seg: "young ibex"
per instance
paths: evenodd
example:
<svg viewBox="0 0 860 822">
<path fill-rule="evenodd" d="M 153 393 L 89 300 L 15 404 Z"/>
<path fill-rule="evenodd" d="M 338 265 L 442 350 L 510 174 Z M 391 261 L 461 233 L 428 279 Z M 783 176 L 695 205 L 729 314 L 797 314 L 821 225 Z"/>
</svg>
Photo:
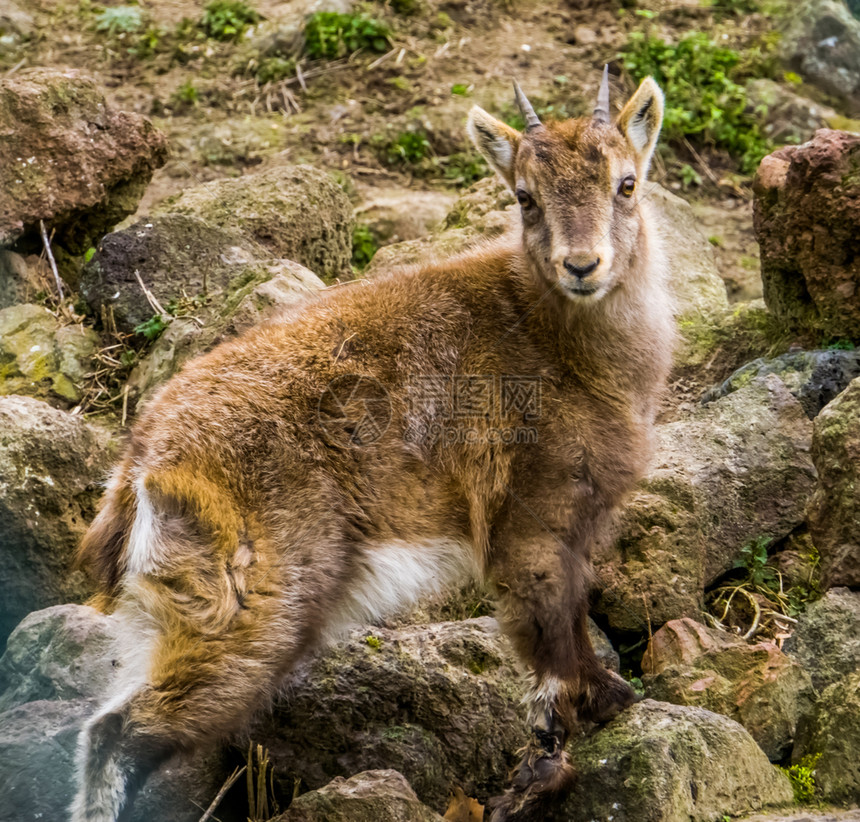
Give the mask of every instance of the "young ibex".
<svg viewBox="0 0 860 822">
<path fill-rule="evenodd" d="M 350 621 L 367 620 L 474 573 L 489 582 L 497 597 L 500 622 L 535 676 L 530 697 L 534 735 L 509 791 L 495 802 L 494 820 L 521 818 L 570 783 L 564 743 L 577 721 L 605 721 L 634 700 L 628 684 L 599 665 L 585 631 L 590 547 L 595 531 L 644 470 L 657 403 L 669 366 L 674 327 L 662 275 L 663 261 L 642 190 L 663 117 L 662 93 L 648 77 L 612 124 L 606 72 L 593 117 L 543 125 L 517 85 L 515 90 L 527 127 L 521 134 L 475 106 L 467 124 L 472 140 L 517 196 L 522 229 L 452 259 L 331 291 L 281 320 L 263 325 L 189 363 L 144 409 L 81 550 L 128 632 L 121 684 L 81 734 L 79 790 L 72 809 L 73 822 L 109 822 L 124 817 L 140 784 L 167 757 L 236 732 L 252 711 L 273 695 L 296 664 Z"/>
</svg>

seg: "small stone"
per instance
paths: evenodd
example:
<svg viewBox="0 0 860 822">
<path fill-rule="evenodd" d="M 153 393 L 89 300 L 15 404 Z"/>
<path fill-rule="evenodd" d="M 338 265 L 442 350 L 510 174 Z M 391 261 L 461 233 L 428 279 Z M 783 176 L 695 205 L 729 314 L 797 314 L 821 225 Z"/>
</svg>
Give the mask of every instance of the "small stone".
<svg viewBox="0 0 860 822">
<path fill-rule="evenodd" d="M 288 811 L 272 822 L 441 822 L 443 818 L 421 803 L 404 777 L 395 770 L 372 770 L 360 773 L 347 779 L 337 777 L 322 788 L 303 794 L 292 802 Z"/>
<path fill-rule="evenodd" d="M 585 46 L 593 44 L 598 41 L 598 34 L 592 29 L 583 25 L 579 25 L 575 27 L 573 36 L 575 44 Z"/>
</svg>

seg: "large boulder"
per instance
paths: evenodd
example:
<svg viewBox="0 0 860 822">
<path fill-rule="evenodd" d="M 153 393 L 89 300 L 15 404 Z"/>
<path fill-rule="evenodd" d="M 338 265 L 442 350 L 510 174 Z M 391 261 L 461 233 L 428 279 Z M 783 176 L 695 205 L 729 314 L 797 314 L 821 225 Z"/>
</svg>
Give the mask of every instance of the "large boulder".
<svg viewBox="0 0 860 822">
<path fill-rule="evenodd" d="M 696 616 L 702 609 L 703 590 L 733 566 L 743 547 L 758 537 L 783 538 L 804 522 L 806 504 L 815 484 L 815 471 L 810 455 L 812 424 L 800 405 L 777 376 L 771 373 L 708 405 L 693 410 L 687 418 L 657 427 L 657 450 L 649 472 L 621 510 L 614 525 L 596 548 L 594 562 L 602 586 L 596 610 L 605 614 L 615 629 L 638 632 L 684 616 Z"/>
<path fill-rule="evenodd" d="M 656 183 L 650 183 L 644 195 L 655 215 L 667 262 L 668 283 L 675 302 L 675 313 L 681 317 L 696 314 L 712 314 L 728 307 L 726 286 L 716 266 L 713 247 L 702 233 L 696 218 L 689 203 Z"/>
<path fill-rule="evenodd" d="M 823 598 L 811 604 L 799 617 L 796 629 L 784 645 L 785 652 L 795 657 L 810 674 L 814 686 L 821 691 L 846 675 L 860 670 L 860 593 L 844 588 L 835 588 L 826 592 Z"/>
<path fill-rule="evenodd" d="M 357 774 L 347 779 L 337 777 L 320 789 L 303 794 L 294 800 L 285 814 L 276 818 L 272 822 L 442 822 L 442 817 L 421 803 L 405 778 L 395 770 L 372 770 Z"/>
<path fill-rule="evenodd" d="M 129 334 L 152 317 L 156 311 L 143 289 L 141 282 L 165 310 L 205 318 L 216 312 L 222 314 L 234 293 L 253 280 L 266 279 L 267 266 L 275 260 L 266 251 L 258 248 L 239 232 L 219 228 L 190 215 L 169 213 L 139 221 L 127 228 L 107 235 L 101 241 L 94 256 L 83 268 L 80 289 L 90 307 L 98 317 L 103 308 L 110 311 L 119 331 Z"/>
<path fill-rule="evenodd" d="M 783 321 L 810 328 L 833 337 L 860 340 L 860 171 L 860 134 L 821 129 L 807 144 L 783 148 L 766 157 L 761 163 L 754 182 L 754 227 L 761 249 L 761 263 L 764 297 L 770 309 Z"/>
<path fill-rule="evenodd" d="M 780 760 L 791 751 L 798 722 L 810 709 L 812 686 L 809 676 L 798 663 L 786 655 L 773 643 L 765 641 L 750 643 L 723 631 L 711 629 L 687 618 L 669 622 L 653 635 L 642 660 L 644 688 L 649 697 L 677 704 L 701 707 L 732 718 L 744 727 L 772 761 Z"/>
<path fill-rule="evenodd" d="M 720 384 L 708 390 L 702 397 L 702 402 L 707 403 L 731 393 L 746 385 L 755 378 L 771 374 L 777 374 L 788 389 L 798 400 L 809 418 L 814 419 L 823 408 L 848 387 L 852 380 L 860 376 L 860 350 L 830 349 L 832 350 L 794 351 L 772 358 L 758 358 L 740 367 Z"/>
<path fill-rule="evenodd" d="M 30 611 L 59 603 L 84 599 L 90 591 L 82 572 L 72 571 L 75 548 L 94 514 L 94 509 L 116 449 L 116 443 L 108 432 L 75 416 L 31 398 L 11 396 L 0 398 L 0 518 L 4 535 L 0 543 L 0 588 L 4 592 L 0 609 L 0 647 L 18 622 Z"/>
<path fill-rule="evenodd" d="M 274 167 L 236 179 L 222 180 L 188 189 L 177 197 L 169 199 L 159 206 L 158 213 L 174 212 L 195 216 L 211 224 L 245 236 L 261 246 L 261 258 L 267 253 L 275 257 L 294 260 L 325 279 L 351 275 L 351 261 L 353 217 L 351 204 L 341 188 L 330 175 L 309 165 L 287 166 Z"/>
<path fill-rule="evenodd" d="M 62 604 L 31 613 L 17 626 L 8 639 L 5 652 L 0 660 L 0 713 L 28 702 L 47 700 L 69 700 L 90 699 L 100 696 L 110 681 L 113 673 L 112 655 L 116 638 L 116 628 L 111 618 L 86 605 Z"/>
<path fill-rule="evenodd" d="M 747 110 L 752 116 L 763 119 L 763 132 L 777 145 L 792 144 L 800 144 L 811 138 L 816 130 L 831 126 L 838 118 L 837 113 L 831 108 L 801 96 L 785 86 L 768 78 L 754 78 L 746 83 Z"/>
<path fill-rule="evenodd" d="M 113 619 L 87 606 L 66 604 L 31 614 L 13 631 L 0 664 L 0 798 L 0 822 L 30 822 L 65 819 L 77 779 L 75 761 L 79 732 L 105 695 L 113 679 L 116 630 Z M 166 819 L 176 822 L 197 822 L 229 773 L 228 751 L 217 745 L 192 757 L 170 761 L 148 780 L 134 806 L 131 822 Z M 233 800 L 220 804 L 217 817 L 225 822 L 240 822 L 247 818 Z"/>
<path fill-rule="evenodd" d="M 19 304 L 0 310 L 0 395 L 16 394 L 33 396 L 67 405 L 81 400 L 84 380 L 94 367 L 94 358 L 99 342 L 98 336 L 92 329 L 79 325 L 61 324 L 58 318 L 44 306 L 32 304 Z"/>
<path fill-rule="evenodd" d="M 27 235 L 37 241 L 40 219 L 55 233 L 55 242 L 72 253 L 83 253 L 96 239 L 135 210 L 154 170 L 166 162 L 166 140 L 144 116 L 110 108 L 95 80 L 76 70 L 28 68 L 0 79 L 0 247 L 9 246 Z"/>
<path fill-rule="evenodd" d="M 598 819 L 619 822 L 707 822 L 793 801 L 789 780 L 774 767 L 748 733 L 734 721 L 701 708 L 671 705 L 647 699 L 628 709 L 595 734 L 576 738 L 569 749 L 578 779 L 561 812 L 551 817 L 559 822 L 591 822 Z"/>
<path fill-rule="evenodd" d="M 852 116 L 860 116 L 860 20 L 853 16 L 844 0 L 803 0 L 786 6 L 782 13 L 779 28 L 781 32 L 780 47 L 783 58 L 807 81 L 840 100 L 848 109 Z"/>
<path fill-rule="evenodd" d="M 502 792 L 519 748 L 525 743 L 527 727 L 522 699 L 524 687 L 511 650 L 494 620 L 486 617 L 458 622 L 389 629 L 355 630 L 347 641 L 314 660 L 292 678 L 287 694 L 276 704 L 272 715 L 257 720 L 250 729 L 250 737 L 267 748 L 278 780 L 285 780 L 284 788 L 289 792 L 296 777 L 314 790 L 334 778 L 376 768 L 395 768 L 405 776 L 421 800 L 437 811 L 444 811 L 448 792 L 457 784 L 470 796 L 484 798 Z"/>
<path fill-rule="evenodd" d="M 809 528 L 815 545 L 820 552 L 823 584 L 828 587 L 839 586 L 860 587 L 860 378 L 856 379 L 823 410 L 814 422 L 813 458 L 818 474 L 818 484 L 809 506 Z"/>
<path fill-rule="evenodd" d="M 828 686 L 821 694 L 809 719 L 801 725 L 792 760 L 797 763 L 805 759 L 813 762 L 817 798 L 840 804 L 857 806 L 860 802 L 860 671 L 850 674 Z"/>
<path fill-rule="evenodd" d="M 127 383 L 130 400 L 136 409 L 151 396 L 155 389 L 180 369 L 185 362 L 197 355 L 257 324 L 273 318 L 284 311 L 295 308 L 313 297 L 323 286 L 322 281 L 313 273 L 299 264 L 288 260 L 271 260 L 264 263 L 255 260 L 242 270 L 245 274 L 230 282 L 221 300 L 198 308 L 192 316 L 179 316 L 172 320 L 131 373 Z"/>
</svg>

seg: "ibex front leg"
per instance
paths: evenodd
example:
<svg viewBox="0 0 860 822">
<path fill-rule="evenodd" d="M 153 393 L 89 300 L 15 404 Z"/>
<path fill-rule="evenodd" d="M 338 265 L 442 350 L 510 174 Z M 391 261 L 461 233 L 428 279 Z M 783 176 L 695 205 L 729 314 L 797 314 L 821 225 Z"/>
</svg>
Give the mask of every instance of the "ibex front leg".
<svg viewBox="0 0 860 822">
<path fill-rule="evenodd" d="M 636 699 L 633 691 L 625 681 L 603 667 L 596 657 L 587 634 L 587 596 L 590 571 L 584 528 L 575 526 L 575 531 L 553 528 L 552 511 L 541 512 L 542 505 L 517 499 L 497 532 L 490 572 L 499 595 L 500 619 L 520 655 L 532 667 L 534 680 L 527 697 L 530 709 L 531 736 L 506 794 L 491 801 L 492 821 L 544 819 L 548 804 L 570 789 L 574 775 L 564 748 L 569 735 L 582 722 L 606 722 Z"/>
</svg>

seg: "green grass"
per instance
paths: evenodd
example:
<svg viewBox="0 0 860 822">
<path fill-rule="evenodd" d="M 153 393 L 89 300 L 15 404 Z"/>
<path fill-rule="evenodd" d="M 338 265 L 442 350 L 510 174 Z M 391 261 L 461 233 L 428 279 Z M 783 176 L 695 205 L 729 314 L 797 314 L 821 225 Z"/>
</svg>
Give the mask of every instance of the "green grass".
<svg viewBox="0 0 860 822">
<path fill-rule="evenodd" d="M 305 27 L 305 53 L 312 59 L 330 60 L 348 56 L 360 50 L 376 53 L 383 53 L 389 49 L 391 32 L 388 26 L 382 21 L 364 14 L 329 12 L 316 12 L 309 17 Z"/>
<path fill-rule="evenodd" d="M 240 0 L 214 0 L 205 7 L 204 15 L 201 20 L 201 26 L 207 36 L 213 39 L 223 41 L 238 40 L 248 27 L 258 22 L 261 18 L 258 12 Z"/>
<path fill-rule="evenodd" d="M 779 768 L 790 780 L 794 794 L 795 803 L 802 805 L 814 804 L 816 800 L 815 768 L 822 754 L 806 755 L 798 763 L 787 768 Z"/>
<path fill-rule="evenodd" d="M 352 264 L 355 269 L 362 270 L 369 264 L 378 249 L 378 242 L 376 237 L 368 226 L 363 224 L 356 224 L 353 231 L 352 246 Z"/>
<path fill-rule="evenodd" d="M 768 75 L 771 70 L 771 45 L 767 42 L 750 48 L 744 53 L 715 44 L 708 34 L 700 32 L 689 35 L 675 44 L 668 43 L 646 31 L 634 31 L 620 54 L 624 67 L 637 82 L 649 75 L 653 76 L 664 91 L 666 102 L 663 130 L 665 137 L 671 142 L 682 143 L 685 138 L 701 146 L 725 149 L 737 162 L 741 171 L 748 174 L 754 171 L 763 157 L 773 149 L 773 144 L 761 130 L 757 117 L 747 110 L 747 99 L 743 81 L 753 75 Z"/>
</svg>

